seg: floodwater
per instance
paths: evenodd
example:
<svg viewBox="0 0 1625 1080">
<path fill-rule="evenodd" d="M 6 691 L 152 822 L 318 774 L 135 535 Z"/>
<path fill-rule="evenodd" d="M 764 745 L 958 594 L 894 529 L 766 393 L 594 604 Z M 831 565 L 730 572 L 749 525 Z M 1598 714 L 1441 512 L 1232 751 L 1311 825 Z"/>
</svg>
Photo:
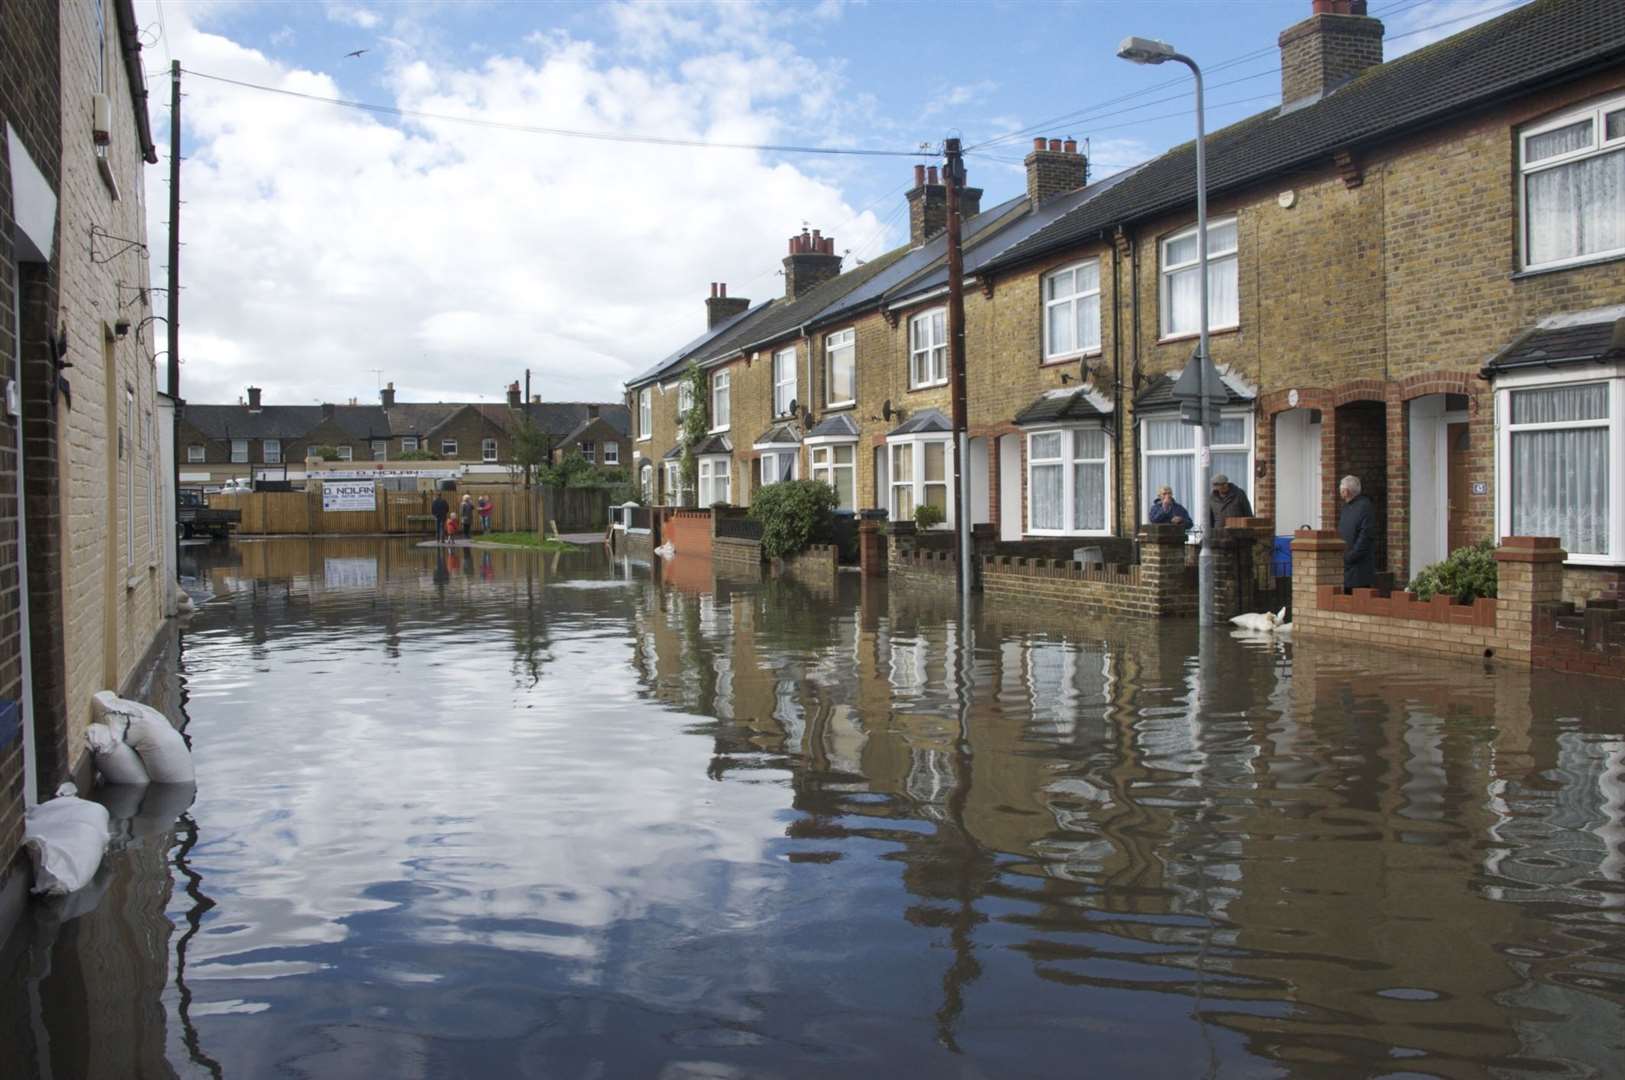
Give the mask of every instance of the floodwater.
<svg viewBox="0 0 1625 1080">
<path fill-rule="evenodd" d="M 785 581 L 719 582 L 705 563 L 652 570 L 588 553 L 438 552 L 384 540 L 292 540 L 186 549 L 212 598 L 181 634 L 179 682 L 199 777 L 195 803 L 133 809 L 88 912 L 39 909 L 0 957 L 4 1076 L 79 1077 L 1589 1077 L 1625 1075 L 1625 728 L 1619 685 L 1214 632 L 1204 661 L 1194 626 L 1075 622 L 989 609 L 962 625 L 952 603 L 842 576 L 832 592 Z"/>
</svg>

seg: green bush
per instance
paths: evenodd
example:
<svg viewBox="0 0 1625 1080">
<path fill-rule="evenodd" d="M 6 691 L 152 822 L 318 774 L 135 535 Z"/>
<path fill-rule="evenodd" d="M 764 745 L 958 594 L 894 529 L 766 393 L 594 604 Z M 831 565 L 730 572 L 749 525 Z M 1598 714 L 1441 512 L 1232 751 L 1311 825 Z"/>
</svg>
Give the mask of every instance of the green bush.
<svg viewBox="0 0 1625 1080">
<path fill-rule="evenodd" d="M 1495 597 L 1497 593 L 1497 565 L 1493 557 L 1494 547 L 1490 541 L 1484 541 L 1472 546 L 1457 548 L 1443 561 L 1423 568 L 1406 587 L 1421 600 L 1430 600 L 1433 596 L 1441 594 L 1453 597 L 1464 603 L 1483 597 Z"/>
<path fill-rule="evenodd" d="M 770 484 L 756 492 L 749 513 L 763 526 L 762 539 L 763 553 L 770 558 L 781 558 L 796 554 L 813 544 L 830 543 L 834 512 L 839 502 L 834 488 L 824 481 L 796 480 Z"/>
<path fill-rule="evenodd" d="M 331 462 L 339 460 L 339 453 L 337 447 L 330 445 L 321 445 L 313 448 L 309 450 L 309 456 L 315 457 L 323 461 Z"/>
<path fill-rule="evenodd" d="M 936 527 L 945 521 L 945 515 L 942 509 L 932 504 L 925 503 L 916 507 L 914 514 L 914 520 L 918 530 L 923 531 Z"/>
<path fill-rule="evenodd" d="M 406 461 L 430 461 L 439 460 L 438 455 L 428 450 L 420 449 L 401 453 L 395 460 Z"/>
</svg>

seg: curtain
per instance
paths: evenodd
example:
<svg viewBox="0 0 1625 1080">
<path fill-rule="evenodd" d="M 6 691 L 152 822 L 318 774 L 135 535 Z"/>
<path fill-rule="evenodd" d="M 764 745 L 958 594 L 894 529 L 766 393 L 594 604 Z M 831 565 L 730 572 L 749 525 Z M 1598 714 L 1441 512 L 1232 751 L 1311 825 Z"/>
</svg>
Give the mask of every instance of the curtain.
<svg viewBox="0 0 1625 1080">
<path fill-rule="evenodd" d="M 1057 462 L 1045 464 L 1033 464 L 1030 472 L 1031 494 L 1031 524 L 1031 529 L 1059 530 L 1064 527 L 1062 519 L 1063 477 L 1061 464 Z"/>
<path fill-rule="evenodd" d="M 1148 421 L 1146 425 L 1146 449 L 1153 452 L 1186 449 L 1193 449 L 1195 445 L 1195 427 L 1176 419 Z"/>
<path fill-rule="evenodd" d="M 1514 391 L 1511 396 L 1512 412 L 1511 421 L 1514 425 L 1602 420 L 1608 419 L 1607 383 L 1590 383 L 1578 385 Z"/>
<path fill-rule="evenodd" d="M 1047 310 L 1049 338 L 1049 354 L 1056 355 L 1072 352 L 1078 347 L 1074 337 L 1073 311 L 1076 301 L 1050 305 Z"/>
<path fill-rule="evenodd" d="M 1193 266 L 1167 274 L 1168 294 L 1167 298 L 1168 310 L 1166 333 L 1171 334 L 1196 333 L 1199 328 L 1200 276 L 1199 267 Z M 1210 262 L 1210 304 L 1212 292 L 1212 267 Z"/>
<path fill-rule="evenodd" d="M 1105 462 L 1079 462 L 1074 465 L 1074 528 L 1078 530 L 1104 530 L 1106 521 Z"/>
<path fill-rule="evenodd" d="M 1526 179 L 1527 218 L 1529 224 L 1527 262 L 1538 264 L 1625 248 L 1625 149 L 1531 173 Z"/>
<path fill-rule="evenodd" d="M 1081 349 L 1095 349 L 1101 346 L 1100 323 L 1100 298 L 1097 294 L 1080 298 L 1076 301 L 1077 317 L 1077 347 Z"/>
<path fill-rule="evenodd" d="M 1558 536 L 1565 550 L 1572 554 L 1606 554 L 1610 550 L 1608 530 L 1609 496 L 1608 428 L 1514 432 L 1511 438 L 1512 476 L 1512 530 L 1515 535 Z"/>
<path fill-rule="evenodd" d="M 1171 486 L 1175 500 L 1191 510 L 1194 479 L 1194 454 L 1149 456 L 1146 460 L 1147 499 L 1154 497 L 1162 485 Z M 1200 513 L 1195 508 L 1191 513 Z"/>
</svg>

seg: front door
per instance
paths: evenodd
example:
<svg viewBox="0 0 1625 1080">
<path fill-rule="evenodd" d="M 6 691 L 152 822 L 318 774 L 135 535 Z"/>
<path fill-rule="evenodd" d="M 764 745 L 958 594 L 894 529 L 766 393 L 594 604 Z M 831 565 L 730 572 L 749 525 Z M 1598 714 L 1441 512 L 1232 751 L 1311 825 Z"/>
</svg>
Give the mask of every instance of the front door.
<svg viewBox="0 0 1625 1080">
<path fill-rule="evenodd" d="M 1447 537 L 1448 549 L 1452 551 L 1470 544 L 1472 539 L 1468 524 L 1470 499 L 1469 492 L 1469 426 L 1465 421 L 1447 424 L 1447 482 L 1448 490 Z"/>
</svg>

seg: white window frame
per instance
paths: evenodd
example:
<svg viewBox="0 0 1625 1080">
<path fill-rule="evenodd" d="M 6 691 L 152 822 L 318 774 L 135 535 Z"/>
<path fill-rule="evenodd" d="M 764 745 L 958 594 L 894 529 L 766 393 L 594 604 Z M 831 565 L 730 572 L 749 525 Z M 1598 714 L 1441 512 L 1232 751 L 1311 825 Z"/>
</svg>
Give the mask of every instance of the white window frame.
<svg viewBox="0 0 1625 1080">
<path fill-rule="evenodd" d="M 799 468 L 800 446 L 794 443 L 764 443 L 754 445 L 753 449 L 760 452 L 757 469 L 757 475 L 764 485 L 780 482 L 780 480 L 766 480 L 761 466 L 770 459 L 785 457 L 790 460 L 789 475 L 783 479 L 794 480 L 799 478 Z M 777 476 L 777 465 L 773 471 Z"/>
<path fill-rule="evenodd" d="M 677 406 L 677 416 L 680 421 L 693 406 L 693 395 L 691 386 L 686 379 L 677 384 L 678 401 Z"/>
<path fill-rule="evenodd" d="M 1519 263 L 1525 270 L 1547 270 L 1602 261 L 1625 255 L 1625 246 L 1541 263 L 1530 263 L 1528 255 L 1531 221 L 1528 204 L 1527 178 L 1531 175 L 1587 159 L 1625 150 L 1625 132 L 1609 140 L 1606 130 L 1606 114 L 1625 110 L 1625 95 L 1618 94 L 1581 106 L 1572 108 L 1519 131 L 1518 152 L 1519 174 L 1518 184 L 1519 234 Z M 1534 137 L 1587 120 L 1592 120 L 1592 143 L 1590 147 L 1552 156 L 1533 163 L 1525 163 L 1528 142 Z"/>
<path fill-rule="evenodd" d="M 908 324 L 909 365 L 908 370 L 909 389 L 914 390 L 946 385 L 948 381 L 946 307 L 936 307 L 912 316 Z M 924 346 L 917 343 L 916 326 L 926 326 L 926 338 Z M 942 331 L 940 340 L 934 335 L 939 317 Z"/>
<path fill-rule="evenodd" d="M 852 505 L 840 502 L 837 509 L 856 512 L 856 504 L 859 497 L 857 477 L 858 441 L 854 438 L 831 438 L 810 439 L 806 441 L 809 457 L 809 473 L 812 480 L 821 480 L 829 484 L 839 495 L 840 487 L 835 481 L 835 473 L 847 469 L 851 474 Z M 851 451 L 852 461 L 843 465 L 835 460 L 835 450 L 845 447 Z"/>
<path fill-rule="evenodd" d="M 1235 215 L 1225 215 L 1209 220 L 1207 227 L 1209 235 L 1208 265 L 1210 283 L 1215 271 L 1222 268 L 1221 263 L 1234 267 L 1237 278 L 1237 311 L 1225 322 L 1225 313 L 1216 311 L 1209 305 L 1209 333 L 1239 328 L 1239 221 Z M 1168 282 L 1172 275 L 1200 266 L 1199 254 L 1193 254 L 1189 260 L 1170 265 L 1167 256 L 1169 245 L 1197 235 L 1197 226 L 1193 225 L 1164 237 L 1159 241 L 1159 323 L 1162 339 L 1193 337 L 1199 334 L 1199 326 L 1189 330 L 1176 330 L 1172 328 L 1171 290 Z M 1227 226 L 1235 227 L 1236 246 L 1222 252 L 1212 250 L 1212 232 Z M 1199 312 L 1192 320 L 1193 324 L 1199 323 Z"/>
<path fill-rule="evenodd" d="M 262 440 L 262 464 L 282 464 L 282 458 L 281 439 L 268 438 Z"/>
<path fill-rule="evenodd" d="M 700 455 L 697 460 L 698 470 L 698 507 L 707 508 L 719 502 L 732 504 L 732 456 L 724 454 Z"/>
<path fill-rule="evenodd" d="M 449 457 L 456 458 L 458 455 L 458 441 L 455 439 L 444 438 L 440 440 L 440 452 L 442 457 Z"/>
<path fill-rule="evenodd" d="M 1037 428 L 1026 432 L 1026 534 L 1041 536 L 1112 536 L 1111 528 L 1113 497 L 1113 451 L 1111 434 L 1099 423 Z M 1077 433 L 1085 431 L 1103 433 L 1106 447 L 1103 458 L 1099 460 L 1104 464 L 1104 482 L 1102 498 L 1102 527 L 1098 529 L 1080 529 L 1073 526 L 1077 520 L 1073 471 L 1080 462 L 1094 463 L 1097 459 L 1079 457 Z M 1062 529 L 1037 528 L 1033 523 L 1033 470 L 1035 466 L 1059 466 L 1062 471 Z M 1060 457 L 1034 460 L 1033 444 L 1034 438 L 1058 434 L 1061 438 Z"/>
<path fill-rule="evenodd" d="M 483 463 L 496 463 L 499 459 L 499 453 L 498 440 L 493 437 L 484 437 L 481 443 L 481 459 Z"/>
<path fill-rule="evenodd" d="M 353 446 L 346 444 L 335 447 L 338 456 L 338 460 L 348 462 L 353 461 Z"/>
<path fill-rule="evenodd" d="M 249 440 L 245 438 L 232 438 L 230 442 L 230 463 L 235 464 L 246 464 L 249 460 Z"/>
<path fill-rule="evenodd" d="M 388 441 L 386 437 L 385 439 L 375 439 L 370 441 L 370 453 L 372 460 L 379 461 L 383 461 L 388 460 Z"/>
<path fill-rule="evenodd" d="M 665 505 L 672 506 L 680 506 L 683 502 L 683 492 L 681 463 L 679 459 L 667 459 L 664 463 Z"/>
<path fill-rule="evenodd" d="M 125 471 L 124 507 L 126 522 L 127 557 L 126 566 L 132 568 L 136 565 L 135 461 L 139 429 L 133 388 L 127 383 L 125 389 L 124 445 Z"/>
<path fill-rule="evenodd" d="M 842 330 L 830 333 L 825 336 L 825 371 L 826 407 L 833 408 L 855 405 L 857 376 L 856 365 L 855 328 L 847 328 Z M 839 349 L 848 352 L 851 371 L 852 396 L 843 399 L 835 399 L 830 396 L 834 384 L 833 369 L 835 354 Z"/>
<path fill-rule="evenodd" d="M 603 464 L 607 465 L 620 465 L 618 442 L 610 441 L 606 441 L 603 445 Z"/>
<path fill-rule="evenodd" d="M 1101 268 L 1099 258 L 1082 260 L 1056 269 L 1042 276 L 1040 296 L 1044 363 L 1054 363 L 1084 356 L 1098 355 L 1101 351 Z M 1077 327 L 1079 305 L 1093 303 L 1095 311 L 1095 339 L 1090 343 L 1080 342 L 1071 350 L 1057 351 L 1050 340 L 1051 326 L 1051 310 L 1061 308 L 1071 308 L 1073 326 Z M 1048 296 L 1050 281 L 1063 275 L 1072 273 L 1075 287 L 1077 271 L 1092 267 L 1095 273 L 1095 287 L 1089 290 L 1076 290 L 1063 297 L 1052 299 Z"/>
<path fill-rule="evenodd" d="M 1145 425 L 1155 421 L 1178 421 L 1179 410 L 1149 413 L 1140 418 L 1140 475 L 1141 479 L 1140 524 L 1148 524 L 1151 505 L 1156 496 L 1146 459 L 1155 456 L 1191 456 L 1193 464 L 1193 484 L 1195 475 L 1194 465 L 1203 453 L 1205 433 L 1199 425 L 1193 425 L 1194 443 L 1191 448 L 1171 451 L 1151 451 Z M 1256 507 L 1256 493 L 1248 486 L 1250 478 L 1255 475 L 1256 459 L 1256 434 L 1253 413 L 1249 407 L 1219 409 L 1219 420 L 1243 420 L 1245 427 L 1245 443 L 1215 443 L 1210 449 L 1214 452 L 1235 452 L 1244 445 L 1247 455 L 1247 469 L 1245 474 L 1236 478 Z M 1205 526 L 1208 492 L 1198 491 L 1192 493 L 1186 507 L 1195 518 L 1197 531 Z"/>
<path fill-rule="evenodd" d="M 1495 518 L 1498 538 L 1511 535 L 1511 437 L 1515 429 L 1511 422 L 1511 392 L 1515 390 L 1554 388 L 1570 384 L 1603 382 L 1608 384 L 1609 417 L 1606 422 L 1566 422 L 1550 425 L 1520 425 L 1516 430 L 1606 425 L 1611 430 L 1608 441 L 1611 457 L 1609 464 L 1609 553 L 1570 553 L 1565 563 L 1575 565 L 1608 566 L 1625 565 L 1625 364 L 1583 364 L 1552 370 L 1506 373 L 1495 378 Z"/>
<path fill-rule="evenodd" d="M 713 372 L 711 379 L 711 433 L 727 432 L 731 425 L 731 370 L 723 369 Z"/>
<path fill-rule="evenodd" d="M 648 441 L 652 439 L 652 388 L 646 387 L 639 391 L 638 408 L 638 441 Z"/>
<path fill-rule="evenodd" d="M 922 433 L 887 438 L 886 470 L 885 484 L 887 508 L 892 520 L 913 520 L 913 510 L 924 503 L 926 443 L 942 443 L 944 450 L 944 480 L 930 482 L 946 488 L 945 519 L 938 529 L 953 528 L 956 505 L 952 462 L 953 446 L 951 433 Z M 901 480 L 895 479 L 894 456 L 903 445 L 912 447 L 910 477 Z M 896 489 L 907 486 L 911 489 L 912 507 L 907 515 L 899 515 L 897 508 Z"/>
<path fill-rule="evenodd" d="M 409 452 L 416 452 L 419 448 L 419 439 L 415 436 L 403 436 L 401 439 L 401 449 L 403 454 Z"/>
<path fill-rule="evenodd" d="M 795 347 L 791 346 L 774 352 L 772 359 L 773 403 L 773 414 L 775 418 L 792 416 L 792 406 L 798 402 L 798 361 Z"/>
<path fill-rule="evenodd" d="M 189 464 L 206 463 L 206 446 L 203 444 L 194 444 L 188 444 L 187 451 L 187 461 Z"/>
</svg>

